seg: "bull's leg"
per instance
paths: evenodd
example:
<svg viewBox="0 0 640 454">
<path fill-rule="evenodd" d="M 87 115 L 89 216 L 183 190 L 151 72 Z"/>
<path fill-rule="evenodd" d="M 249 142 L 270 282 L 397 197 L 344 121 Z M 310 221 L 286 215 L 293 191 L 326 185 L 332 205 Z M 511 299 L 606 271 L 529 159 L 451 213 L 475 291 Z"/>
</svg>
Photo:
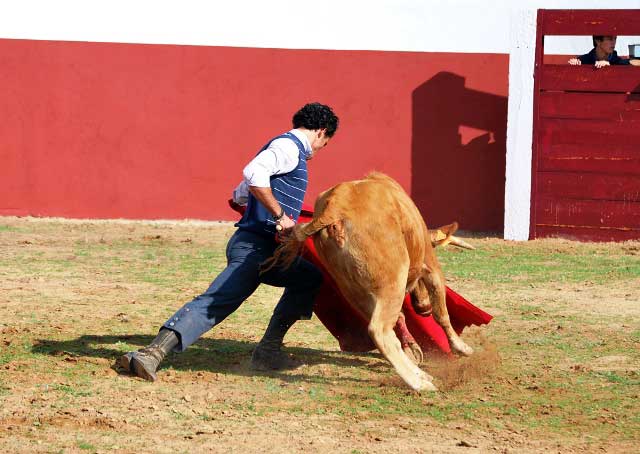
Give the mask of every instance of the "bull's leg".
<svg viewBox="0 0 640 454">
<path fill-rule="evenodd" d="M 429 294 L 432 305 L 434 319 L 443 329 L 448 339 L 451 349 L 455 352 L 468 356 L 473 353 L 473 349 L 469 346 L 460 338 L 451 325 L 446 303 L 446 290 L 443 276 L 440 271 L 425 273 L 423 278 Z"/>
<path fill-rule="evenodd" d="M 419 365 L 425 359 L 421 348 L 409 331 L 406 325 L 405 315 L 401 311 L 394 328 L 395 332 L 400 341 L 402 349 L 413 362 Z"/>
<path fill-rule="evenodd" d="M 393 328 L 400 312 L 404 292 L 393 292 L 392 297 L 374 297 L 373 308 L 368 329 L 369 334 L 380 351 L 393 366 L 404 381 L 415 391 L 435 391 L 436 388 L 431 381 L 431 377 L 415 365 L 404 352 Z"/>
</svg>

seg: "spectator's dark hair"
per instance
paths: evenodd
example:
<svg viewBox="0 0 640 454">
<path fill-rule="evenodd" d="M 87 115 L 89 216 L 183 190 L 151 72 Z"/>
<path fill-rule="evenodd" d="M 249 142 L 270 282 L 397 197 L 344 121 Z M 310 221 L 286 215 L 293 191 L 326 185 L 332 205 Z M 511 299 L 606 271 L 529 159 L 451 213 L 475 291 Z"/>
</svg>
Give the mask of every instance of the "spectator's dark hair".
<svg viewBox="0 0 640 454">
<path fill-rule="evenodd" d="M 616 36 L 614 35 L 605 35 L 599 36 L 593 35 L 592 38 L 593 46 L 595 47 L 597 46 L 596 41 L 603 41 L 606 36 L 610 36 L 614 38 L 616 38 Z"/>
<path fill-rule="evenodd" d="M 307 104 L 294 114 L 293 119 L 292 118 L 294 128 L 298 128 L 303 127 L 310 130 L 322 129 L 326 129 L 326 137 L 332 137 L 338 128 L 339 120 L 330 107 L 316 102 Z"/>
</svg>

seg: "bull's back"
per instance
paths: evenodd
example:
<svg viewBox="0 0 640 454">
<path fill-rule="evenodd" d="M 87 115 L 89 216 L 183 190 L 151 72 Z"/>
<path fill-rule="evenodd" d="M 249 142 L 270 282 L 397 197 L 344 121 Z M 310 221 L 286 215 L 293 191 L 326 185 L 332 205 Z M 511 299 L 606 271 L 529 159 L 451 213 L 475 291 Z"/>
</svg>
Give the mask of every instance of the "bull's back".
<svg viewBox="0 0 640 454">
<path fill-rule="evenodd" d="M 406 283 L 408 268 L 420 269 L 424 255 L 426 229 L 421 216 L 414 203 L 399 184 L 385 175 L 375 173 L 362 180 L 341 183 L 320 195 L 316 203 L 314 219 L 327 225 L 337 225 L 344 233 L 343 244 L 336 240 L 333 227 L 328 227 L 315 236 L 314 241 L 320 256 L 341 288 L 348 287 L 348 292 L 366 292 L 391 282 L 395 284 L 403 274 Z"/>
<path fill-rule="evenodd" d="M 409 255 L 412 266 L 416 266 L 424 261 L 425 249 L 429 243 L 427 240 L 427 228 L 420 212 L 413 201 L 400 184 L 386 175 L 378 173 L 373 173 L 367 177 L 373 186 L 377 186 L 376 192 L 381 193 L 385 193 L 388 198 L 386 202 L 390 207 L 393 202 L 395 211 L 390 214 L 399 224 L 407 251 Z M 378 209 L 383 208 L 379 206 Z"/>
<path fill-rule="evenodd" d="M 422 231 L 424 227 L 424 222 L 420 213 L 410 197 L 396 181 L 384 174 L 373 172 L 364 179 L 340 183 L 321 194 L 316 201 L 314 218 L 322 217 L 328 219 L 349 219 L 355 224 L 362 228 L 367 229 L 377 223 L 383 223 L 389 225 L 394 223 L 399 225 L 403 231 Z"/>
</svg>

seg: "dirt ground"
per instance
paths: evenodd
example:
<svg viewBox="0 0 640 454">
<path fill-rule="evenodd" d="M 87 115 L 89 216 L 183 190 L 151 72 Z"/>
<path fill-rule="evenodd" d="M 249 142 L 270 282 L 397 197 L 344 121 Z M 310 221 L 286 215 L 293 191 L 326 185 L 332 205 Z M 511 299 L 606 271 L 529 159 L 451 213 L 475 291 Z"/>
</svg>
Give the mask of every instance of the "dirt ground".
<svg viewBox="0 0 640 454">
<path fill-rule="evenodd" d="M 280 292 L 262 287 L 239 310 L 182 354 L 169 357 L 154 384 L 133 378 L 115 363 L 121 353 L 147 345 L 161 323 L 185 302 L 203 290 L 224 264 L 224 246 L 234 227 L 228 223 L 194 223 L 90 222 L 0 217 L 0 452 L 22 453 L 331 452 L 350 453 L 520 453 L 637 452 L 640 428 L 637 404 L 640 393 L 640 279 L 637 274 L 640 246 L 638 242 L 592 247 L 568 241 L 550 240 L 520 244 L 535 254 L 548 255 L 549 267 L 558 253 L 568 257 L 586 257 L 606 248 L 633 272 L 606 280 L 538 277 L 526 270 L 503 283 L 497 278 L 455 272 L 452 264 L 458 253 L 451 252 L 445 269 L 450 286 L 496 318 L 488 326 L 467 328 L 462 336 L 477 352 L 467 359 L 449 359 L 431 351 L 422 367 L 435 377 L 439 392 L 419 394 L 409 391 L 379 353 L 353 354 L 340 352 L 337 343 L 317 320 L 297 323 L 286 338 L 286 349 L 304 365 L 285 372 L 256 373 L 249 368 L 250 353 L 261 336 Z M 467 237 L 496 261 L 519 247 L 497 238 Z"/>
</svg>

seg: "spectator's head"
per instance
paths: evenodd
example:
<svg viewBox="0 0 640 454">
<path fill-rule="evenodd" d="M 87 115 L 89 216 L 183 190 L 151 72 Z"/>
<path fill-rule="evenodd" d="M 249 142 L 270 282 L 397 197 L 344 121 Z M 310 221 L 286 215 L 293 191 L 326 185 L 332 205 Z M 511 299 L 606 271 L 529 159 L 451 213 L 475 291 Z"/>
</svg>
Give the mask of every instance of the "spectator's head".
<svg viewBox="0 0 640 454">
<path fill-rule="evenodd" d="M 298 128 L 302 127 L 309 130 L 314 130 L 325 129 L 325 136 L 331 138 L 335 133 L 338 127 L 339 120 L 330 107 L 316 102 L 307 104 L 294 114 L 293 119 L 293 127 Z"/>
<path fill-rule="evenodd" d="M 599 49 L 608 55 L 613 53 L 616 44 L 617 36 L 592 36 L 592 40 L 593 42 L 594 48 Z"/>
</svg>

